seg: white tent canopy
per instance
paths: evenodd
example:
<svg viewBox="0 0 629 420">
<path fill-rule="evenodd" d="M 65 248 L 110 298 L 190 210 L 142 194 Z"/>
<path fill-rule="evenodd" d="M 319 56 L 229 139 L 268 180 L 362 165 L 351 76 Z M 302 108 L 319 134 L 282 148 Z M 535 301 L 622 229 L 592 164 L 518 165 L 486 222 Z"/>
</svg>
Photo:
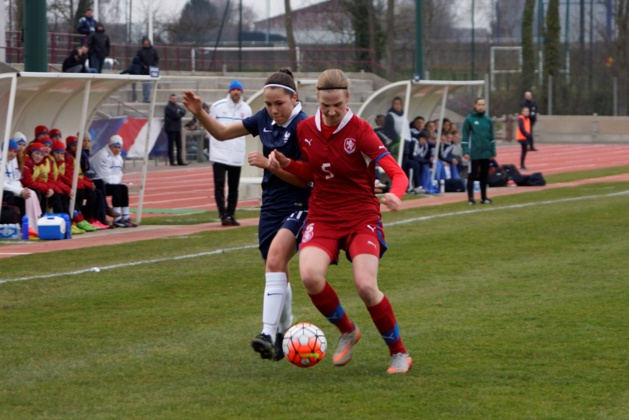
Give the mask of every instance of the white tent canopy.
<svg viewBox="0 0 629 420">
<path fill-rule="evenodd" d="M 367 120 L 379 114 L 383 114 L 389 109 L 394 98 L 399 97 L 403 98 L 404 103 L 404 121 L 410 122 L 409 116 L 423 115 L 429 121 L 437 112 L 439 106 L 438 119 L 440 122 L 444 117 L 448 95 L 460 88 L 471 86 L 478 86 L 479 90 L 476 96 L 482 96 L 482 89 L 484 85 L 485 97 L 488 93 L 488 88 L 486 80 L 456 81 L 423 80 L 418 82 L 408 80 L 393 83 L 385 86 L 372 94 L 363 104 L 356 115 Z M 403 137 L 400 142 L 397 160 L 401 167 L 403 156 Z M 436 149 L 439 150 L 439 144 L 441 136 L 441 124 L 438 131 Z M 436 165 L 433 165 L 432 178 L 434 180 Z"/>
<path fill-rule="evenodd" d="M 0 132 L 3 136 L 2 161 L 0 165 L 0 186 L 4 183 L 8 145 L 8 140 L 13 132 L 20 131 L 29 136 L 37 125 L 44 125 L 57 128 L 68 135 L 78 132 L 78 137 L 83 138 L 84 131 L 89 125 L 98 107 L 112 94 L 132 82 L 153 82 L 153 92 L 150 115 L 153 116 L 156 90 L 155 85 L 158 79 L 147 76 L 59 73 L 43 73 L 21 72 L 0 74 Z M 149 148 L 145 148 L 143 173 L 137 212 L 139 221 L 141 221 L 143 199 Z M 73 191 L 76 191 L 81 154 L 79 146 L 76 158 L 73 185 Z M 149 118 L 146 140 L 147 146 L 149 141 L 150 125 L 153 119 Z M 73 210 L 74 198 L 70 206 Z"/>
</svg>

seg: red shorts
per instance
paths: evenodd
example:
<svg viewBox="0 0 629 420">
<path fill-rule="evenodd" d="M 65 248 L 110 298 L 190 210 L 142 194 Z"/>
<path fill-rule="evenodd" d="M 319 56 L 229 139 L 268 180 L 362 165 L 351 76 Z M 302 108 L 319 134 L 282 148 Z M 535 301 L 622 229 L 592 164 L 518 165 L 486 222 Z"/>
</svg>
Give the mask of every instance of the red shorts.
<svg viewBox="0 0 629 420">
<path fill-rule="evenodd" d="M 353 257 L 357 255 L 365 254 L 374 255 L 380 259 L 387 249 L 382 222 L 379 217 L 370 221 L 359 221 L 351 225 L 337 225 L 329 223 L 315 222 L 307 221 L 302 233 L 302 240 L 300 246 L 300 250 L 310 246 L 314 246 L 323 250 L 327 253 L 333 263 L 338 263 L 339 250 L 345 250 L 347 259 L 351 262 Z"/>
</svg>

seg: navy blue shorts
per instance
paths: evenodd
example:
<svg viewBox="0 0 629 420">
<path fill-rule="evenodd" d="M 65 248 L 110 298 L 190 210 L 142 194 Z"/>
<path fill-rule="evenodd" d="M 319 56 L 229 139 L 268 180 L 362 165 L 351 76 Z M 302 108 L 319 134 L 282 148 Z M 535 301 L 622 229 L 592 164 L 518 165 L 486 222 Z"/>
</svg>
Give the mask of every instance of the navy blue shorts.
<svg viewBox="0 0 629 420">
<path fill-rule="evenodd" d="M 301 240 L 302 229 L 308 214 L 308 210 L 299 210 L 289 214 L 265 213 L 261 213 L 258 228 L 259 248 L 262 258 L 266 260 L 271 243 L 278 231 L 282 228 L 288 229 L 294 234 L 297 246 Z"/>
</svg>

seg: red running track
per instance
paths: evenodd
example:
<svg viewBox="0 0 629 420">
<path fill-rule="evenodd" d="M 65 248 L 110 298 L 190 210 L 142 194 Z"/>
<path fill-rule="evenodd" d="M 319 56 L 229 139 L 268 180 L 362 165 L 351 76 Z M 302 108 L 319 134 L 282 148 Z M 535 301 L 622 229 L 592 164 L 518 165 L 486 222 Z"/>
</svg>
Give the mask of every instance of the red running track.
<svg viewBox="0 0 629 420">
<path fill-rule="evenodd" d="M 216 210 L 212 170 L 210 163 L 194 163 L 185 167 L 149 166 L 148 171 L 143 207 L 145 211 L 143 217 L 150 217 L 157 210 L 164 210 L 164 213 L 179 213 L 187 210 L 200 211 Z M 530 172 L 541 172 L 545 175 L 609 167 L 629 165 L 629 145 L 542 145 L 537 146 L 539 151 L 527 153 L 526 165 Z M 514 164 L 519 168 L 520 145 L 512 143 L 498 147 L 497 161 L 502 164 Z M 128 169 L 124 181 L 131 184 L 131 207 L 136 209 L 141 175 L 141 166 Z M 239 207 L 258 207 L 258 200 L 239 201 Z"/>
<path fill-rule="evenodd" d="M 184 214 L 188 211 L 193 212 L 217 210 L 217 206 L 214 197 L 214 186 L 212 169 L 210 163 L 195 163 L 185 167 L 150 166 L 147 173 L 146 189 L 143 204 L 143 217 L 149 217 L 153 214 L 160 214 L 157 210 L 164 210 L 163 214 L 167 213 Z M 127 169 L 123 182 L 130 183 L 130 206 L 133 210 L 138 207 L 139 191 L 141 176 L 141 167 Z M 239 207 L 252 207 L 258 205 L 258 199 L 238 202 Z"/>
<path fill-rule="evenodd" d="M 629 165 L 629 145 L 546 145 L 542 144 L 536 146 L 538 152 L 528 152 L 524 163 L 530 172 L 541 172 L 545 175 L 568 172 L 591 170 L 601 168 L 622 166 Z M 498 147 L 497 151 L 498 155 L 496 159 L 500 164 L 513 164 L 519 167 L 521 146 L 514 143 Z"/>
<path fill-rule="evenodd" d="M 215 210 L 212 170 L 209 164 L 196 163 L 186 167 L 150 166 L 148 172 L 144 208 L 154 210 L 163 209 L 164 213 L 190 210 Z M 143 226 L 133 229 L 118 229 L 101 231 L 77 236 L 73 240 L 21 242 L 0 247 L 0 259 L 20 255 L 74 249 L 86 247 L 124 243 L 173 236 L 185 235 L 201 231 L 223 229 L 233 229 L 237 227 L 222 227 L 219 221 L 190 226 Z M 525 165 L 533 172 L 541 171 L 544 175 L 559 173 L 629 165 L 629 145 L 538 145 L 539 152 L 529 152 Z M 491 197 L 503 195 L 598 182 L 629 182 L 629 173 L 614 176 L 561 184 L 552 184 L 545 187 L 511 188 L 497 188 L 491 192 Z M 430 206 L 467 200 L 459 193 L 432 195 L 429 199 L 407 200 L 403 201 L 403 208 Z M 498 147 L 498 162 L 504 164 L 512 163 L 519 167 L 520 148 L 516 143 Z M 127 168 L 127 175 L 124 181 L 132 183 L 131 203 L 134 207 L 137 202 L 137 189 L 141 175 L 141 168 Z M 257 219 L 241 219 L 242 226 L 257 226 Z M 239 203 L 240 207 L 258 205 L 258 199 Z"/>
</svg>

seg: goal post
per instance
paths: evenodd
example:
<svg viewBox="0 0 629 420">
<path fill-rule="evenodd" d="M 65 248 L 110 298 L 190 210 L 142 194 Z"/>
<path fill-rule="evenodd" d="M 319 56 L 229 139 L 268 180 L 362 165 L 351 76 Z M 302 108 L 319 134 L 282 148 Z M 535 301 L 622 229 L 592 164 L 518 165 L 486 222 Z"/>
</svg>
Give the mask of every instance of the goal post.
<svg viewBox="0 0 629 420">
<path fill-rule="evenodd" d="M 490 85 L 492 91 L 496 90 L 496 75 L 505 74 L 521 74 L 522 72 L 523 59 L 521 46 L 490 46 Z M 515 53 L 516 60 L 512 60 Z"/>
</svg>

